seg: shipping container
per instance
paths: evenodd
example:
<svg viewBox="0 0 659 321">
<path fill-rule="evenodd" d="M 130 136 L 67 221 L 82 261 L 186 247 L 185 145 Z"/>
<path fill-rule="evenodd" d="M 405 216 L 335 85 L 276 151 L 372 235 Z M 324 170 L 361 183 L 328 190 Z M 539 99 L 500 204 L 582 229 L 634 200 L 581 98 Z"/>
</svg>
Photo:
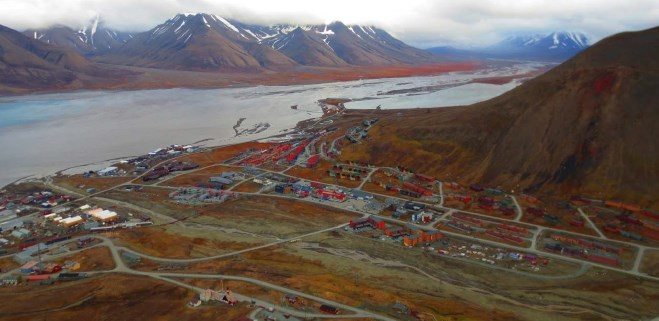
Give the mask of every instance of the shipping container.
<svg viewBox="0 0 659 321">
<path fill-rule="evenodd" d="M 320 306 L 320 311 L 330 314 L 335 314 L 335 315 L 340 313 L 340 311 L 338 308 L 328 305 L 323 304 L 323 305 Z"/>
</svg>

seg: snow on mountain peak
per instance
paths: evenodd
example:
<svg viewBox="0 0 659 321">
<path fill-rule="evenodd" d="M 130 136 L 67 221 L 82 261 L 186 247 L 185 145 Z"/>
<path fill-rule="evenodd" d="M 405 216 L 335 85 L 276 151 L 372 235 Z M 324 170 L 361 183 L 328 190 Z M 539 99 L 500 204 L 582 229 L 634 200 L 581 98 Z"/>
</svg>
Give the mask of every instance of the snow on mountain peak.
<svg viewBox="0 0 659 321">
<path fill-rule="evenodd" d="M 330 28 L 329 30 L 327 25 L 325 25 L 323 31 L 316 30 L 315 32 L 322 35 L 334 35 L 335 33 Z"/>
<path fill-rule="evenodd" d="M 228 28 L 238 33 L 240 33 L 239 29 L 232 24 L 227 20 L 221 17 L 214 15 L 211 16 L 215 18 L 215 19 L 221 22 Z"/>
<path fill-rule="evenodd" d="M 587 37 L 583 34 L 575 32 L 550 32 L 552 33 L 537 34 L 521 36 L 512 36 L 505 39 L 502 43 L 513 46 L 524 47 L 543 47 L 548 49 L 565 48 L 584 48 L 588 46 L 588 42 Z"/>
</svg>

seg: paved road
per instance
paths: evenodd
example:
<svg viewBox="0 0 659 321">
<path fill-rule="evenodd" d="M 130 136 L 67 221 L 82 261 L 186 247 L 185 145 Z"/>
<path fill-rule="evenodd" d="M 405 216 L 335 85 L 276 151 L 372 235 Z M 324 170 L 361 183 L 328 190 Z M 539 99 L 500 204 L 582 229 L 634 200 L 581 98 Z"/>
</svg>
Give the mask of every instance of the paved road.
<svg viewBox="0 0 659 321">
<path fill-rule="evenodd" d="M 115 268 L 109 271 L 93 272 L 88 272 L 89 275 L 116 272 L 137 275 L 147 276 L 173 283 L 182 286 L 193 289 L 200 292 L 202 289 L 171 279 L 174 278 L 218 279 L 240 281 L 258 285 L 262 287 L 298 296 L 324 304 L 331 305 L 355 314 L 350 317 L 365 317 L 385 321 L 396 321 L 394 319 L 337 302 L 319 297 L 295 290 L 252 278 L 219 274 L 176 273 L 170 273 L 150 272 L 134 270 L 126 266 L 121 257 L 119 251 L 125 251 L 125 248 L 115 246 L 110 239 L 103 236 L 95 236 L 104 241 L 102 245 L 106 246 L 110 249 L 115 264 Z M 237 299 L 245 301 L 255 301 L 265 306 L 271 306 L 272 304 L 260 300 L 235 293 Z M 278 306 L 277 309 L 284 311 L 293 315 L 303 316 L 304 312 L 283 307 Z M 159 261 L 176 262 L 182 261 L 176 260 L 157 258 Z M 131 251 L 143 257 L 153 259 L 153 257 L 144 254 Z M 330 315 L 318 314 L 314 317 L 322 318 L 331 317 Z M 236 255 L 239 251 L 228 255 Z M 185 261 L 188 262 L 196 262 L 194 261 Z"/>
<path fill-rule="evenodd" d="M 482 239 L 451 232 L 443 231 L 443 233 L 451 236 L 467 239 L 494 246 L 529 252 L 539 255 L 581 264 L 586 261 L 578 259 L 542 251 L 535 246 L 537 242 L 535 238 L 532 241 L 533 247 L 530 249 Z M 655 280 L 659 280 L 659 278 L 643 274 L 635 270 L 629 270 L 618 268 L 596 263 L 591 263 L 592 265 L 607 269 Z M 302 199 L 285 195 L 273 194 L 264 194 L 235 192 L 239 194 L 250 195 L 257 195 L 265 197 L 272 197 L 290 199 L 318 204 L 319 202 L 313 199 Z M 366 213 L 353 209 L 342 207 L 342 203 L 332 202 L 322 202 L 323 205 L 335 207 L 345 211 L 348 211 L 362 215 L 367 215 Z M 382 219 L 399 224 L 412 224 L 422 229 L 427 230 L 427 226 L 421 225 L 377 215 L 374 215 Z M 559 232 L 576 236 L 582 237 L 583 235 L 571 233 L 561 230 L 557 230 L 534 224 L 523 223 L 530 226 L 534 226 L 539 229 L 553 230 Z M 286 240 L 276 242 L 250 249 L 242 250 L 245 252 L 256 249 L 277 245 L 286 242 Z M 633 243 L 610 240 L 608 241 L 619 243 L 640 249 L 642 247 Z M 463 212 L 473 215 L 486 218 L 492 217 L 482 214 L 460 210 Z M 175 187 L 150 185 L 150 187 L 171 189 L 175 189 Z M 509 219 L 501 218 L 496 218 L 503 221 L 515 221 Z M 200 261 L 213 258 L 201 258 Z M 317 234 L 323 232 L 315 232 L 311 234 Z M 334 229 L 337 227 L 328 229 L 330 230 Z M 222 257 L 224 256 L 218 256 L 214 258 Z M 444 209 L 450 210 L 449 207 Z M 381 195 L 386 197 L 390 196 Z"/>
<path fill-rule="evenodd" d="M 369 172 L 367 176 L 365 177 L 357 188 L 357 189 L 362 190 L 363 186 L 369 181 L 371 177 L 377 170 L 377 169 L 368 168 Z"/>
<path fill-rule="evenodd" d="M 349 317 L 366 317 L 386 321 L 397 321 L 395 319 L 333 301 L 288 288 L 251 278 L 236 276 L 218 274 L 214 275 L 205 274 L 183 273 L 161 273 L 151 272 L 133 271 L 132 274 L 144 275 L 159 278 L 185 278 L 208 279 L 218 279 L 238 281 L 254 284 L 262 287 L 294 295 L 324 304 L 331 305 L 346 311 L 356 314 Z M 304 312 L 290 309 L 290 313 L 300 316 L 304 316 Z M 284 311 L 285 307 L 278 306 L 277 309 Z M 328 316 L 319 314 L 318 317 L 323 317 Z M 253 300 L 251 297 L 246 300 Z M 268 305 L 270 304 L 260 301 Z"/>
<path fill-rule="evenodd" d="M 196 278 L 232 280 L 246 282 L 258 285 L 262 287 L 276 290 L 284 293 L 288 293 L 315 301 L 320 303 L 332 305 L 347 311 L 356 313 L 350 317 L 367 317 L 379 320 L 384 320 L 388 321 L 394 319 L 367 311 L 301 292 L 259 280 L 245 277 L 224 275 L 219 274 L 215 275 L 192 273 L 170 273 L 148 272 L 131 270 L 123 266 L 118 265 L 113 271 L 117 271 L 127 273 L 148 276 L 177 284 L 189 288 L 195 288 L 172 279 L 173 278 Z M 485 292 L 489 296 L 512 304 L 542 311 L 560 311 L 566 313 L 573 313 L 577 314 L 586 312 L 597 313 L 597 312 L 582 308 L 569 306 L 555 305 L 534 305 L 516 301 L 505 296 L 474 287 L 463 287 L 464 289 L 483 294 Z M 407 266 L 436 282 L 442 283 L 443 281 L 416 267 Z M 264 306 L 270 306 L 269 303 L 244 296 L 239 294 L 235 294 L 239 300 L 250 301 L 254 301 Z M 277 309 L 298 316 L 302 316 L 303 312 L 289 309 L 285 307 L 277 307 Z M 120 260 L 117 247 L 109 245 L 115 260 Z M 573 274 L 580 275 L 586 272 L 590 266 L 588 265 L 583 265 L 580 270 Z M 338 318 L 335 317 L 317 313 L 316 317 L 329 318 Z M 197 292 L 202 290 L 196 288 Z M 306 316 L 312 316 L 307 313 Z"/>
<path fill-rule="evenodd" d="M 278 311 L 297 317 L 303 317 L 327 319 L 356 318 L 371 317 L 371 315 L 367 314 L 358 313 L 342 315 L 332 315 L 316 313 L 312 313 L 301 311 L 287 307 L 277 305 L 255 298 L 239 294 L 232 291 L 232 295 L 239 301 L 244 302 L 254 302 L 256 306 L 271 307 Z M 205 290 L 179 281 L 165 275 L 148 275 L 148 276 L 180 286 L 197 292 L 201 292 Z M 211 278 L 216 279 L 227 279 L 220 276 L 214 276 L 212 277 L 204 277 L 207 279 Z M 261 308 L 256 308 L 254 312 L 258 312 Z M 201 277 L 192 277 L 196 279 Z"/>
<path fill-rule="evenodd" d="M 486 244 L 493 246 L 529 252 L 539 255 L 572 262 L 582 264 L 587 261 L 538 250 L 536 246 L 537 242 L 536 238 L 532 238 L 532 248 L 521 247 L 482 239 L 457 233 L 442 231 L 445 234 Z M 589 264 L 603 268 L 654 280 L 659 280 L 659 278 L 647 275 L 634 270 L 629 270 L 591 262 Z M 265 197 L 272 197 L 290 199 L 318 204 L 319 202 L 313 199 L 301 199 L 285 195 L 273 194 L 243 193 L 237 192 L 238 194 L 255 195 L 259 195 Z M 428 226 L 412 223 L 374 214 L 370 214 L 378 217 L 384 220 L 399 224 L 412 224 L 424 230 L 429 230 Z M 343 203 L 331 202 L 322 202 L 323 205 L 335 207 L 342 210 L 364 215 L 369 215 L 361 211 L 340 206 Z M 586 235 L 577 234 L 550 228 L 540 225 L 528 223 L 523 224 L 536 227 L 538 231 L 543 230 L 547 230 L 559 232 L 579 237 L 583 237 Z M 639 249 L 643 247 L 632 243 L 614 240 L 608 240 L 606 241 L 627 245 Z M 493 218 L 490 216 L 478 213 L 461 210 L 459 211 L 484 218 Z M 499 220 L 515 222 L 514 220 L 502 218 L 495 218 Z M 161 188 L 172 188 L 164 186 L 157 186 Z M 451 208 L 444 208 L 450 211 Z M 540 235 L 539 231 L 536 236 Z"/>
<path fill-rule="evenodd" d="M 640 248 L 639 251 L 636 256 L 633 266 L 632 271 L 636 272 L 637 273 L 641 273 L 639 270 L 641 264 L 643 260 L 646 248 Z"/>
<path fill-rule="evenodd" d="M 527 225 L 536 227 L 538 229 L 532 241 L 532 247 L 530 252 L 546 256 L 582 264 L 584 261 L 568 257 L 540 251 L 536 247 L 537 242 L 536 238 L 543 229 L 554 230 L 540 225 L 525 223 Z M 456 237 L 465 238 L 494 246 L 529 251 L 529 249 L 481 239 L 460 234 L 443 231 L 445 234 L 452 235 Z M 593 264 L 596 266 L 642 277 L 654 279 L 659 279 L 639 273 L 636 269 L 628 270 L 597 264 Z M 284 195 L 249 193 L 238 193 L 249 195 L 259 195 L 269 197 L 277 197 L 309 202 L 314 203 L 318 203 L 317 201 L 297 198 Z M 639 249 L 637 258 L 635 262 L 642 260 L 643 249 L 647 247 L 628 242 L 613 240 L 607 240 L 617 243 L 633 247 Z M 364 212 L 342 207 L 340 203 L 327 202 L 323 202 L 323 205 L 336 207 L 341 209 L 363 215 L 367 215 Z M 498 218 L 499 220 L 506 221 L 517 222 L 521 216 L 521 209 L 515 198 L 510 196 L 518 210 L 518 214 L 514 219 Z M 125 183 L 117 186 L 82 197 L 79 200 L 85 199 L 97 196 L 113 189 L 131 183 Z M 243 250 L 245 252 L 256 249 L 272 246 L 286 242 L 286 239 L 281 241 L 272 243 L 250 249 Z M 379 217 L 387 220 L 394 221 L 399 224 L 405 224 L 410 223 L 381 216 Z M 487 218 L 491 218 L 489 216 L 473 212 L 461 211 L 474 215 Z M 174 189 L 175 187 L 162 186 L 156 185 L 143 185 L 152 187 Z M 159 162 L 156 166 L 172 161 L 178 157 Z M 560 230 L 555 230 L 560 232 L 580 236 L 579 234 L 575 234 Z M 392 197 L 386 195 L 375 193 L 371 194 L 387 197 Z M 416 226 L 426 230 L 427 226 L 418 225 Z M 144 173 L 133 180 L 137 180 L 147 173 Z M 444 195 L 440 185 L 440 196 Z M 604 235 L 597 229 L 595 229 L 602 237 Z M 209 168 L 218 165 L 211 165 L 203 168 Z M 371 174 L 380 168 L 372 169 Z M 397 197 L 393 197 L 405 201 L 406 199 Z M 311 233 L 314 234 L 325 232 L 323 231 Z M 185 154 L 179 157 L 190 155 Z M 442 207 L 447 210 L 452 209 Z M 214 258 L 205 258 L 209 260 Z M 443 200 L 442 196 L 439 200 Z M 337 228 L 335 227 L 328 230 Z M 185 172 L 190 173 L 191 171 Z M 240 168 L 240 166 L 235 167 Z"/>
<path fill-rule="evenodd" d="M 577 208 L 577 210 L 581 215 L 584 219 L 590 226 L 599 236 L 600 237 L 604 239 L 608 239 L 601 231 L 590 219 L 583 211 L 581 208 Z"/>
<path fill-rule="evenodd" d="M 444 203 L 445 197 L 443 190 L 443 183 L 438 181 L 437 182 L 440 198 L 439 206 L 442 207 L 444 207 Z"/>
<path fill-rule="evenodd" d="M 94 197 L 95 201 L 96 200 L 113 204 L 140 212 L 143 212 L 151 216 L 156 217 L 164 222 L 169 223 L 178 222 L 179 220 L 171 217 L 151 210 L 131 203 L 126 202 L 108 198 L 100 197 Z"/>
<path fill-rule="evenodd" d="M 219 259 L 230 257 L 257 250 L 275 246 L 304 238 L 342 228 L 348 225 L 348 223 L 344 223 L 336 226 L 313 232 L 293 237 L 246 249 L 236 251 L 229 253 L 199 258 L 180 259 L 170 258 L 163 258 L 141 253 L 131 249 L 123 247 L 115 247 L 118 249 L 136 254 L 143 257 L 151 260 L 160 262 L 183 263 L 189 263 L 200 262 Z"/>
<path fill-rule="evenodd" d="M 469 236 L 444 230 L 441 233 L 463 239 L 468 239 L 494 247 L 505 248 L 527 252 L 542 256 L 571 262 L 579 264 L 584 264 L 586 261 L 578 259 L 547 252 L 541 251 L 536 248 L 525 248 L 506 244 L 487 240 Z M 635 276 L 659 281 L 659 278 L 640 273 L 637 271 L 624 269 L 596 263 L 588 261 L 588 264 L 599 267 Z M 387 217 L 379 216 L 383 220 L 398 224 L 411 224 L 422 230 L 427 230 L 428 227 Z M 546 228 L 548 230 L 552 229 Z"/>
<path fill-rule="evenodd" d="M 516 199 L 513 195 L 508 195 L 511 199 L 513 202 L 516 209 L 516 216 L 513 220 L 517 222 L 518 222 L 521 220 L 523 213 L 523 211 L 521 207 Z"/>
</svg>

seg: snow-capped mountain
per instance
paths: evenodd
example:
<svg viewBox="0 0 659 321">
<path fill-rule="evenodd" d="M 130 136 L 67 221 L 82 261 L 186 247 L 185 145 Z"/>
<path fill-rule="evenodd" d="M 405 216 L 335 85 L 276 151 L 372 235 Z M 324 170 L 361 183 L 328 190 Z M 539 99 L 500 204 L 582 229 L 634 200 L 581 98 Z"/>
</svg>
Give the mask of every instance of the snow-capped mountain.
<svg viewBox="0 0 659 321">
<path fill-rule="evenodd" d="M 0 25 L 0 92 L 8 92 L 20 93 L 32 90 L 44 90 L 59 87 L 77 88 L 81 83 L 81 78 L 90 79 L 89 75 L 96 74 L 98 70 L 88 60 L 71 48 L 52 45 L 36 40 L 10 28 Z"/>
<path fill-rule="evenodd" d="M 457 56 L 488 58 L 513 59 L 548 61 L 563 61 L 568 59 L 590 46 L 588 38 L 584 34 L 575 32 L 551 32 L 552 33 L 515 36 L 509 37 L 494 45 L 480 48 L 465 50 L 461 50 L 450 47 L 440 47 L 427 49 L 437 54 L 450 54 Z"/>
<path fill-rule="evenodd" d="M 325 66 L 360 65 L 420 64 L 439 61 L 437 57 L 425 51 L 407 45 L 380 29 L 368 26 L 347 26 L 340 22 L 324 25 L 303 26 L 282 24 L 268 26 L 252 25 L 210 14 L 197 13 L 177 14 L 162 24 L 148 31 L 136 35 L 123 46 L 114 50 L 99 59 L 114 63 L 127 63 L 135 65 L 163 68 L 188 69 L 208 69 L 259 68 L 274 69 L 294 65 Z"/>
<path fill-rule="evenodd" d="M 76 30 L 65 26 L 56 26 L 45 29 L 35 29 L 27 30 L 23 32 L 26 36 L 51 44 L 71 47 L 80 53 L 86 55 L 94 55 L 102 53 L 122 45 L 133 36 L 131 33 L 117 31 L 105 27 L 99 16 L 97 16 L 86 25 Z"/>
<path fill-rule="evenodd" d="M 589 46 L 588 39 L 583 33 L 567 32 L 555 32 L 547 34 L 539 34 L 527 36 L 513 36 L 505 39 L 499 44 L 511 47 L 534 47 L 552 50 L 564 48 L 579 49 L 584 49 Z"/>
<path fill-rule="evenodd" d="M 117 64 L 125 64 L 157 68 L 191 70 L 212 70 L 229 69 L 254 70 L 262 68 L 275 69 L 294 66 L 295 62 L 268 46 L 261 45 L 252 38 L 225 19 L 215 15 L 203 14 L 179 14 L 150 30 L 137 34 L 124 45 L 109 52 L 97 59 L 101 61 Z"/>
</svg>

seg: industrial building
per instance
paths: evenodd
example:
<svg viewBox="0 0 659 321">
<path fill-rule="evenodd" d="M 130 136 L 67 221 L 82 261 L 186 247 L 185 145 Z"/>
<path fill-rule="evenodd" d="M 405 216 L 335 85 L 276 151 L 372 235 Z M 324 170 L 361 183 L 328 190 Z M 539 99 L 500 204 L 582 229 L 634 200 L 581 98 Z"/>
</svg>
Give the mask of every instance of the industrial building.
<svg viewBox="0 0 659 321">
<path fill-rule="evenodd" d="M 360 200 L 369 200 L 373 199 L 373 195 L 371 193 L 365 192 L 361 190 L 353 189 L 348 193 L 352 198 Z"/>
<path fill-rule="evenodd" d="M 378 218 L 372 216 L 368 216 L 368 217 L 355 220 L 350 220 L 349 225 L 351 228 L 356 229 L 362 228 L 368 226 L 369 226 L 374 229 L 384 230 L 385 228 L 385 222 Z"/>
<path fill-rule="evenodd" d="M 118 214 L 116 212 L 100 208 L 96 208 L 88 211 L 85 213 L 90 216 L 96 221 L 102 222 L 106 222 L 114 220 L 118 218 Z"/>
<path fill-rule="evenodd" d="M 29 274 L 35 272 L 39 270 L 38 263 L 37 261 L 29 261 L 19 268 L 19 272 L 23 274 Z"/>
<path fill-rule="evenodd" d="M 83 221 L 82 217 L 78 215 L 78 216 L 71 217 L 60 220 L 59 223 L 63 226 L 69 228 L 83 223 Z"/>
<path fill-rule="evenodd" d="M 16 253 L 13 257 L 14 261 L 20 264 L 26 264 L 26 263 L 34 260 L 37 252 L 44 251 L 48 250 L 49 246 L 44 243 L 38 243 L 40 244 L 35 244 L 24 247 L 21 252 Z"/>
<path fill-rule="evenodd" d="M 213 176 L 215 177 L 210 177 L 209 181 L 213 183 L 218 183 L 226 185 L 229 185 L 233 183 L 233 181 L 232 179 L 220 176 Z"/>
<path fill-rule="evenodd" d="M 97 171 L 97 175 L 102 176 L 108 176 L 115 175 L 117 174 L 119 169 L 118 168 L 114 166 L 111 166 L 104 169 Z"/>
<path fill-rule="evenodd" d="M 16 238 L 19 239 L 23 239 L 28 238 L 31 236 L 31 232 L 28 230 L 24 228 L 19 228 L 21 229 L 13 230 L 11 234 L 11 236 Z"/>
</svg>

